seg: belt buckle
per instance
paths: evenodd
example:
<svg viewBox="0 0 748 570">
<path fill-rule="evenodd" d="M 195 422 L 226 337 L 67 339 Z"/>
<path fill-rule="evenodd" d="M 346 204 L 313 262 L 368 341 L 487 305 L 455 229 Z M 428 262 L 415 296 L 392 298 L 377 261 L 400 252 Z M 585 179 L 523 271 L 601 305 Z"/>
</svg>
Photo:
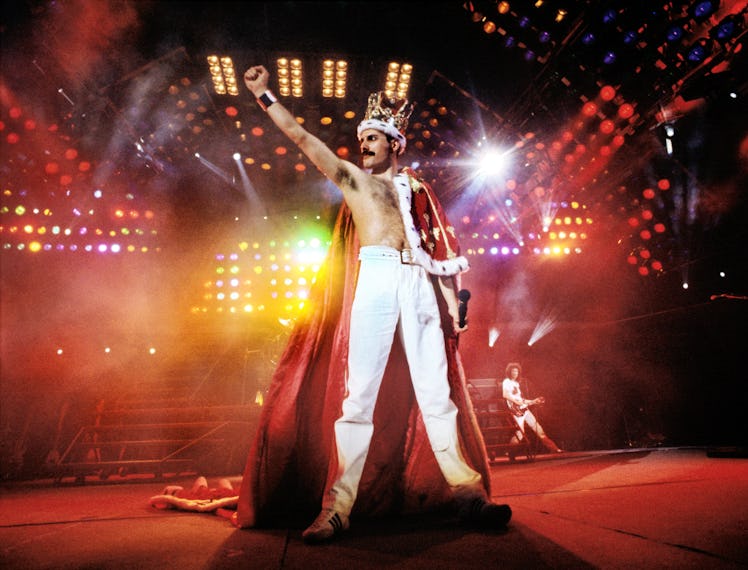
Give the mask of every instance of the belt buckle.
<svg viewBox="0 0 748 570">
<path fill-rule="evenodd" d="M 409 249 L 405 249 L 407 250 L 402 250 L 398 253 L 400 253 L 400 259 L 402 264 L 411 264 L 413 260 L 412 251 Z"/>
</svg>

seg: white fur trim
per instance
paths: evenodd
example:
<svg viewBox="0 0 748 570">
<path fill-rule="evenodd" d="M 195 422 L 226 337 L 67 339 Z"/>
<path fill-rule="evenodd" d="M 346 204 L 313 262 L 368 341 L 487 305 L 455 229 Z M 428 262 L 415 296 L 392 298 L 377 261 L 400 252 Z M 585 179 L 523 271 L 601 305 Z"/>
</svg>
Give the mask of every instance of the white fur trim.
<svg viewBox="0 0 748 570">
<path fill-rule="evenodd" d="M 402 173 L 393 177 L 399 197 L 399 204 L 408 240 L 415 263 L 422 266 L 432 275 L 449 276 L 456 275 L 469 269 L 469 262 L 465 257 L 459 256 L 446 260 L 434 260 L 430 254 L 423 249 L 420 236 L 415 226 L 411 213 L 411 207 L 412 191 L 407 174 Z"/>
<path fill-rule="evenodd" d="M 400 144 L 400 150 L 398 154 L 402 154 L 404 152 L 406 145 L 406 138 L 392 123 L 384 121 L 380 119 L 366 119 L 359 124 L 357 130 L 357 136 L 360 138 L 362 132 L 367 129 L 374 129 L 382 132 L 396 139 Z"/>
</svg>

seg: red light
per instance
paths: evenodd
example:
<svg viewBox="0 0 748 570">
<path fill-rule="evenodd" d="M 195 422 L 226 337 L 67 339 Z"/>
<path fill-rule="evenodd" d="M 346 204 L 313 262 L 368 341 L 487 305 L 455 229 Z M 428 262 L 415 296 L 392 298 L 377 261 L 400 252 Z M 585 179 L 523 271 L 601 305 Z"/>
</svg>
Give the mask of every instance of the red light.
<svg viewBox="0 0 748 570">
<path fill-rule="evenodd" d="M 78 153 L 76 149 L 70 148 L 65 151 L 64 155 L 66 159 L 71 160 L 75 159 L 78 155 Z"/>
<path fill-rule="evenodd" d="M 562 135 L 562 140 L 566 143 L 567 143 L 573 140 L 574 136 L 572 132 L 570 131 L 565 131 Z"/>
<path fill-rule="evenodd" d="M 649 274 L 649 270 L 647 267 L 643 267 L 643 266 L 638 268 L 638 271 L 640 275 L 645 276 Z"/>
<path fill-rule="evenodd" d="M 665 179 L 660 179 L 657 184 L 659 189 L 663 190 L 663 191 L 671 189 L 670 188 L 670 184 L 669 180 Z"/>
<path fill-rule="evenodd" d="M 599 150 L 600 155 L 606 157 L 611 155 L 612 151 L 609 145 L 603 145 Z"/>
<path fill-rule="evenodd" d="M 645 199 L 650 199 L 654 198 L 655 194 L 655 192 L 650 188 L 648 188 L 643 191 L 643 195 Z"/>
<path fill-rule="evenodd" d="M 628 224 L 632 227 L 636 227 L 639 225 L 639 221 L 638 219 L 634 217 L 630 217 L 628 220 Z"/>
<path fill-rule="evenodd" d="M 615 125 L 613 121 L 609 119 L 608 119 L 601 121 L 600 127 L 600 131 L 605 134 L 609 134 L 613 132 L 615 128 Z"/>
<path fill-rule="evenodd" d="M 65 174 L 60 177 L 60 185 L 63 186 L 68 186 L 72 183 L 72 179 L 73 180 L 71 175 Z"/>
<path fill-rule="evenodd" d="M 306 170 L 306 166 L 305 165 L 301 163 L 297 163 L 294 167 L 294 169 L 298 172 L 303 172 Z"/>
<path fill-rule="evenodd" d="M 596 114 L 598 109 L 597 105 L 593 102 L 588 102 L 584 104 L 582 110 L 582 114 L 586 116 L 591 117 Z"/>
<path fill-rule="evenodd" d="M 21 108 L 17 107 L 12 107 L 9 111 L 9 115 L 10 117 L 15 119 L 19 118 L 22 114 Z"/>
<path fill-rule="evenodd" d="M 665 225 L 662 223 L 656 223 L 654 226 L 654 228 L 655 232 L 660 233 L 664 233 L 666 228 L 665 229 Z"/>
<path fill-rule="evenodd" d="M 263 129 L 260 127 L 253 127 L 251 130 L 251 134 L 254 136 L 259 137 L 263 135 L 264 133 Z"/>
<path fill-rule="evenodd" d="M 618 114 L 621 118 L 626 119 L 630 118 L 634 113 L 634 108 L 631 104 L 625 103 L 620 106 L 618 110 Z"/>
<path fill-rule="evenodd" d="M 653 218 L 653 214 L 651 210 L 643 210 L 641 215 L 644 220 L 650 220 Z"/>
<path fill-rule="evenodd" d="M 20 140 L 20 136 L 16 133 L 9 133 L 6 140 L 10 144 L 17 144 Z"/>
<path fill-rule="evenodd" d="M 58 164 L 54 162 L 50 162 L 45 165 L 45 172 L 50 175 L 55 174 L 59 172 L 59 166 Z"/>
<path fill-rule="evenodd" d="M 229 116 L 231 117 L 235 117 L 238 115 L 238 111 L 235 107 L 231 106 L 230 106 L 225 109 L 225 113 Z"/>
<path fill-rule="evenodd" d="M 344 146 L 340 146 L 336 151 L 337 156 L 341 158 L 346 159 L 350 154 L 348 147 Z"/>
<path fill-rule="evenodd" d="M 287 148 L 283 146 L 279 146 L 275 148 L 275 153 L 280 156 L 283 156 L 287 154 Z"/>
<path fill-rule="evenodd" d="M 652 269 L 657 271 L 661 271 L 663 267 L 661 262 L 660 262 L 656 260 L 654 261 L 652 261 L 651 264 Z"/>
<path fill-rule="evenodd" d="M 35 130 L 36 128 L 36 123 L 35 121 L 31 119 L 27 119 L 24 123 L 24 128 L 29 131 Z"/>
<path fill-rule="evenodd" d="M 607 85 L 602 87 L 600 92 L 600 96 L 602 100 L 607 101 L 611 101 L 615 97 L 616 93 L 615 89 L 611 85 Z"/>
<path fill-rule="evenodd" d="M 612 140 L 612 145 L 615 147 L 619 147 L 623 145 L 625 141 L 625 140 L 624 136 L 619 134 L 619 135 L 614 136 Z"/>
<path fill-rule="evenodd" d="M 627 258 L 627 262 L 632 265 L 636 265 L 638 262 L 638 258 L 634 255 L 629 255 Z"/>
<path fill-rule="evenodd" d="M 83 161 L 79 164 L 78 168 L 80 172 L 85 172 L 89 171 L 91 167 L 91 163 L 87 161 Z"/>
<path fill-rule="evenodd" d="M 640 236 L 644 241 L 651 239 L 652 235 L 650 231 L 648 230 L 643 230 L 640 232 Z"/>
<path fill-rule="evenodd" d="M 648 259 L 652 256 L 651 255 L 650 251 L 646 249 L 642 249 L 640 252 L 640 255 L 642 259 Z"/>
</svg>

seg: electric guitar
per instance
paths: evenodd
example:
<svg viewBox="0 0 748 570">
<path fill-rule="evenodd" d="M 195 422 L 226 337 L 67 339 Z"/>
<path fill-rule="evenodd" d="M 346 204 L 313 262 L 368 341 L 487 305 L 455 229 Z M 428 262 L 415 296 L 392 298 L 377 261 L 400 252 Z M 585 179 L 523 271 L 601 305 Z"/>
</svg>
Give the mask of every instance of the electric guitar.
<svg viewBox="0 0 748 570">
<path fill-rule="evenodd" d="M 531 400 L 524 400 L 524 403 L 521 405 L 509 400 L 505 400 L 507 405 L 509 409 L 514 415 L 519 417 L 523 415 L 531 406 L 539 405 L 545 403 L 545 397 L 539 397 Z"/>
</svg>

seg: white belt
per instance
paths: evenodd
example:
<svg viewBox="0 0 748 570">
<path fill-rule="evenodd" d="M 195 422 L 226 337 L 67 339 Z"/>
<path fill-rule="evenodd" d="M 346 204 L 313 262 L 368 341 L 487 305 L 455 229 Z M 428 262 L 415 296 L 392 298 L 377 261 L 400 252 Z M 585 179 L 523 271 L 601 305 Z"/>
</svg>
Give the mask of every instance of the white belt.
<svg viewBox="0 0 748 570">
<path fill-rule="evenodd" d="M 364 246 L 360 248 L 359 255 L 359 259 L 383 259 L 381 258 L 395 259 L 399 260 L 401 264 L 415 264 L 411 249 L 398 250 L 388 246 Z"/>
</svg>

